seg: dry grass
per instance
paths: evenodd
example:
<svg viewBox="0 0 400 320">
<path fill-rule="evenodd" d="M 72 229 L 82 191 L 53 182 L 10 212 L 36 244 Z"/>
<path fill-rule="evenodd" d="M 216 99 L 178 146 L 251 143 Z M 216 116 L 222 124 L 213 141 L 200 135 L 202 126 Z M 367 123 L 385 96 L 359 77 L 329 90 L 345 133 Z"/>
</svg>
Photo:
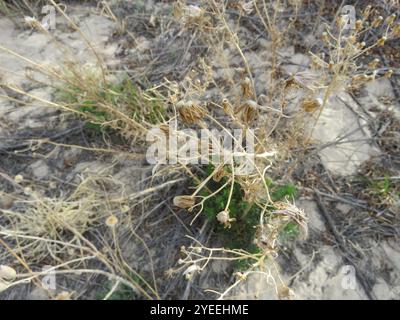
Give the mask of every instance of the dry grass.
<svg viewBox="0 0 400 320">
<path fill-rule="evenodd" d="M 293 157 L 293 148 L 308 147 L 314 129 L 305 130 L 304 122 L 311 118 L 316 122 L 330 98 L 343 90 L 355 90 L 367 82 L 380 77 L 390 77 L 391 71 L 382 72 L 373 60 L 366 69 L 360 62 L 372 50 L 399 36 L 399 25 L 394 17 L 372 18 L 371 9 L 366 8 L 354 31 L 343 31 L 344 21 L 339 18 L 323 32 L 319 51 L 309 51 L 313 66 L 295 74 L 285 74 L 281 67 L 283 61 L 281 52 L 288 46 L 289 38 L 293 34 L 303 1 L 274 1 L 273 5 L 264 1 L 239 2 L 235 7 L 229 7 L 219 1 L 201 1 L 195 6 L 179 1 L 173 7 L 174 22 L 184 32 L 192 32 L 208 46 L 208 53 L 196 59 L 194 68 L 180 81 L 164 78 L 161 83 L 150 84 L 145 88 L 129 80 L 115 80 L 102 58 L 90 44 L 90 39 L 81 34 L 96 57 L 96 63 L 90 65 L 68 60 L 64 65 L 48 67 L 1 46 L 0 49 L 29 62 L 34 70 L 47 76 L 51 84 L 59 93 L 59 101 L 47 101 L 31 95 L 13 84 L 3 83 L 3 87 L 61 110 L 78 115 L 102 130 L 107 128 L 119 134 L 131 145 L 146 147 L 146 137 L 153 128 L 178 136 L 180 157 L 175 164 L 156 165 L 153 171 L 153 179 L 164 179 L 177 171 L 195 181 L 195 186 L 184 194 L 176 194 L 173 201 L 175 206 L 192 212 L 190 226 L 202 215 L 205 202 L 227 192 L 223 208 L 216 216 L 216 222 L 228 229 L 240 221 L 230 216 L 230 208 L 236 184 L 248 204 L 259 209 L 254 242 L 259 251 L 253 254 L 241 248 L 230 249 L 205 246 L 192 237 L 193 246 L 181 249 L 183 257 L 169 274 L 182 274 L 189 280 L 196 274 L 204 271 L 211 260 L 251 260 L 251 268 L 242 273 L 236 273 L 237 281 L 218 297 L 223 298 L 251 272 L 260 272 L 272 276 L 263 262 L 268 258 L 274 259 L 279 250 L 278 237 L 284 226 L 293 221 L 307 237 L 307 215 L 290 200 L 281 201 L 272 199 L 268 178 L 283 175 L 287 169 L 285 164 Z M 124 260 L 118 240 L 123 229 L 118 226 L 131 218 L 131 209 L 142 196 L 156 192 L 158 187 L 129 195 L 125 193 L 124 186 L 111 177 L 87 176 L 67 194 L 48 195 L 46 191 L 24 186 L 24 181 L 13 182 L 17 193 L 8 195 L 15 201 L 11 208 L 2 210 L 3 224 L 0 231 L 7 249 L 1 258 L 6 261 L 13 255 L 27 270 L 29 274 L 18 274 L 17 279 L 35 279 L 41 274 L 30 270 L 29 266 L 49 259 L 57 263 L 55 270 L 60 273 L 88 273 L 108 275 L 115 284 L 105 297 L 110 297 L 121 282 L 145 298 L 160 298 L 154 273 L 151 281 L 147 281 Z M 235 162 L 233 153 L 223 149 L 216 152 L 211 143 L 207 145 L 213 170 L 209 175 L 202 174 L 204 166 L 194 165 L 192 161 L 202 159 L 202 154 L 187 156 L 185 152 L 190 143 L 201 144 L 200 138 L 189 139 L 186 129 L 207 130 L 209 142 L 220 141 L 214 130 L 225 132 L 237 143 L 237 138 L 231 134 L 233 129 L 241 129 L 256 140 L 254 150 L 250 151 L 240 145 L 239 150 L 242 160 L 255 168 L 252 172 L 243 174 L 243 168 Z M 259 82 L 264 74 L 256 70 L 247 50 L 248 34 L 240 22 L 247 19 L 256 21 L 255 28 L 268 36 L 269 63 L 267 81 Z M 222 187 L 205 195 L 211 181 L 225 181 Z M 8 4 L 2 1 L 2 10 L 23 10 L 14 2 Z M 109 5 L 103 7 L 102 14 L 118 21 Z M 277 292 L 289 292 L 282 280 L 275 281 Z M 87 239 L 93 229 L 102 230 L 100 239 Z M 233 71 L 221 80 L 217 75 L 221 67 Z M 85 264 L 95 259 L 102 265 L 97 270 Z M 57 10 L 68 22 L 73 23 L 58 5 Z M 224 153 L 223 162 L 214 161 L 212 157 Z M 17 280 L 6 287 L 18 285 L 23 280 Z M 236 67 L 232 70 L 230 59 L 235 59 Z M 293 113 L 286 111 L 289 106 L 295 107 Z M 32 25 L 40 32 L 47 32 L 36 25 Z M 282 12 L 287 13 L 290 18 L 282 18 Z M 153 135 L 153 142 L 161 138 Z M 172 154 L 167 154 L 168 159 L 174 158 Z"/>
</svg>

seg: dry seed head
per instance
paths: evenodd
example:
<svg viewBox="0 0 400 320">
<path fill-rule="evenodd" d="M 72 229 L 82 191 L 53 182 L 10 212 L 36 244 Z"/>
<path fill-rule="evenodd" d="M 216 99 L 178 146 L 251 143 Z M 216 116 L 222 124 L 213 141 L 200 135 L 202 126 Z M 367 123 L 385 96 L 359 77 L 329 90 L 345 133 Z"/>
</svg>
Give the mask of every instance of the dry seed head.
<svg viewBox="0 0 400 320">
<path fill-rule="evenodd" d="M 357 39 L 356 38 L 354 35 L 350 35 L 352 36 L 349 36 L 347 40 L 349 42 L 347 43 L 354 44 L 355 43 Z"/>
<path fill-rule="evenodd" d="M 24 23 L 27 27 L 38 30 L 38 31 L 45 30 L 41 23 L 34 17 L 25 16 L 24 19 Z"/>
<path fill-rule="evenodd" d="M 368 18 L 371 12 L 372 6 L 370 5 L 368 5 L 365 9 L 362 14 L 363 18 L 366 19 Z"/>
<path fill-rule="evenodd" d="M 319 108 L 321 105 L 320 99 L 304 99 L 301 104 L 301 108 L 307 112 L 312 112 Z"/>
<path fill-rule="evenodd" d="M 196 264 L 193 264 L 187 268 L 183 273 L 183 274 L 187 280 L 190 280 L 193 276 L 194 273 L 197 272 L 201 271 L 201 267 Z"/>
<path fill-rule="evenodd" d="M 361 43 L 357 43 L 357 48 L 359 49 L 363 49 L 366 45 L 366 43 L 364 42 L 359 42 Z"/>
<path fill-rule="evenodd" d="M 292 294 L 290 290 L 287 286 L 283 285 L 278 288 L 278 296 L 280 300 L 289 299 L 290 299 L 291 295 Z"/>
<path fill-rule="evenodd" d="M 252 1 L 247 2 L 243 1 L 239 2 L 239 5 L 238 5 L 240 9 L 244 11 L 245 13 L 249 15 L 253 12 L 254 8 L 253 7 L 254 5 Z"/>
<path fill-rule="evenodd" d="M 191 101 L 182 101 L 178 102 L 176 106 L 180 115 L 181 116 L 184 123 L 189 124 L 195 124 L 200 122 L 204 117 L 206 113 L 205 109 L 200 106 L 200 102 L 198 101 L 193 101 L 189 100 Z"/>
<path fill-rule="evenodd" d="M 30 195 L 28 196 L 32 195 L 33 191 L 31 187 L 25 187 L 24 190 L 23 189 L 25 195 Z"/>
<path fill-rule="evenodd" d="M 368 65 L 368 68 L 371 69 L 376 69 L 377 66 L 380 61 L 379 59 L 375 58 L 375 59 L 371 61 Z"/>
<path fill-rule="evenodd" d="M 236 221 L 236 219 L 232 218 L 230 218 L 229 213 L 229 211 L 225 210 L 220 212 L 219 212 L 216 217 L 219 222 L 224 225 L 225 228 L 230 228 L 231 226 L 230 222 Z"/>
<path fill-rule="evenodd" d="M 346 18 L 343 16 L 338 16 L 336 20 L 336 22 L 339 27 L 343 27 L 344 26 L 346 22 Z"/>
<path fill-rule="evenodd" d="M 173 204 L 178 207 L 181 208 L 186 209 L 191 207 L 195 205 L 195 197 L 194 197 L 190 195 L 184 195 L 180 196 L 175 196 L 173 199 Z"/>
<path fill-rule="evenodd" d="M 362 20 L 357 20 L 355 24 L 355 28 L 357 32 L 358 31 L 362 29 L 363 25 L 363 24 Z"/>
<path fill-rule="evenodd" d="M 228 98 L 227 100 L 226 98 L 222 100 L 222 106 L 224 110 L 225 113 L 230 115 L 231 114 L 233 113 L 233 109 L 231 104 L 229 103 Z"/>
<path fill-rule="evenodd" d="M 234 273 L 234 275 L 235 276 L 237 280 L 241 281 L 245 281 L 247 278 L 247 276 L 241 272 L 238 272 Z"/>
<path fill-rule="evenodd" d="M 186 5 L 182 7 L 178 5 L 178 6 L 174 7 L 174 11 L 173 13 L 175 18 L 179 20 L 183 23 L 186 24 L 192 24 L 201 23 L 204 17 L 205 10 L 195 5 Z"/>
<path fill-rule="evenodd" d="M 386 73 L 385 71 L 384 77 L 386 78 L 390 78 L 392 76 L 393 72 L 392 68 L 391 70 L 390 68 Z"/>
<path fill-rule="evenodd" d="M 197 6 L 193 5 L 189 5 L 184 7 L 184 14 L 188 16 L 186 17 L 193 18 L 191 19 L 200 18 L 203 14 L 204 12 L 205 11 Z"/>
<path fill-rule="evenodd" d="M 111 228 L 115 227 L 118 222 L 118 220 L 116 216 L 115 215 L 111 215 L 111 216 L 107 218 L 105 223 L 106 223 L 107 226 Z"/>
<path fill-rule="evenodd" d="M 0 265 L 0 281 L 12 281 L 16 279 L 17 275 L 16 271 L 12 268 L 8 266 L 2 265 Z"/>
<path fill-rule="evenodd" d="M 227 223 L 229 220 L 230 219 L 229 212 L 224 210 L 224 211 L 219 212 L 216 217 L 219 222 L 223 224 Z"/>
<path fill-rule="evenodd" d="M 322 37 L 323 41 L 328 42 L 329 40 L 328 33 L 327 32 L 323 32 L 322 35 Z"/>
<path fill-rule="evenodd" d="M 394 38 L 399 38 L 400 36 L 400 23 L 398 24 L 393 28 L 392 33 L 391 33 Z"/>
<path fill-rule="evenodd" d="M 174 3 L 173 8 L 173 17 L 176 19 L 178 19 L 182 17 L 183 11 L 181 6 L 179 2 L 178 3 Z"/>
<path fill-rule="evenodd" d="M 255 101 L 251 100 L 248 100 L 242 104 L 236 111 L 236 113 L 240 113 L 238 112 L 242 111 L 242 120 L 246 123 L 248 124 L 255 120 L 258 114 L 258 105 Z"/>
<path fill-rule="evenodd" d="M 391 14 L 393 15 L 388 16 L 386 19 L 385 23 L 389 26 L 394 22 L 396 18 L 396 14 Z"/>
<path fill-rule="evenodd" d="M 249 98 L 252 97 L 251 82 L 249 78 L 247 76 L 241 83 L 242 93 L 245 98 Z"/>
<path fill-rule="evenodd" d="M 375 18 L 371 25 L 372 28 L 376 28 L 380 26 L 384 18 L 381 16 L 377 16 L 379 17 Z"/>
<path fill-rule="evenodd" d="M 202 248 L 200 247 L 194 247 L 193 251 L 199 254 L 202 252 Z"/>
<path fill-rule="evenodd" d="M 21 175 L 17 175 L 14 177 L 14 181 L 19 184 L 20 183 L 24 180 L 23 176 Z"/>
<path fill-rule="evenodd" d="M 387 39 L 384 35 L 383 37 L 378 40 L 377 43 L 378 46 L 384 46 L 385 42 Z"/>
<path fill-rule="evenodd" d="M 216 182 L 220 182 L 222 178 L 226 175 L 225 171 L 223 167 L 220 167 L 215 173 L 213 176 L 213 180 Z"/>
<path fill-rule="evenodd" d="M 360 83 L 364 82 L 368 80 L 368 76 L 364 74 L 360 75 L 355 75 L 352 79 L 352 83 Z"/>
<path fill-rule="evenodd" d="M 320 68 L 324 65 L 322 60 L 318 57 L 313 55 L 311 59 L 312 59 L 312 66 L 316 68 Z M 296 86 L 294 79 L 289 79 L 291 80 L 287 81 L 286 80 L 285 87 Z"/>
</svg>

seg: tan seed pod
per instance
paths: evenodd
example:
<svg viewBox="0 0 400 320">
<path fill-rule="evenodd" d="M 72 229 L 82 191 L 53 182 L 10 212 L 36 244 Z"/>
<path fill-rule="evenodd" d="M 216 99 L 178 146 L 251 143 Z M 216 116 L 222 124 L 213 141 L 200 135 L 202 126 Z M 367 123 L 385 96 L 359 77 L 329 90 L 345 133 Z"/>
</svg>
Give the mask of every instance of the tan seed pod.
<svg viewBox="0 0 400 320">
<path fill-rule="evenodd" d="M 281 300 L 290 299 L 291 293 L 290 289 L 286 286 L 285 285 L 281 285 L 278 289 L 278 298 Z"/>
<path fill-rule="evenodd" d="M 341 16 L 338 16 L 336 19 L 336 23 L 339 27 L 343 27 L 345 25 L 346 21 L 345 17 Z"/>
<path fill-rule="evenodd" d="M 372 28 L 376 28 L 380 26 L 384 19 L 382 16 L 377 16 L 379 17 L 375 18 L 371 25 Z"/>
<path fill-rule="evenodd" d="M 372 6 L 370 5 L 368 5 L 364 10 L 362 14 L 363 18 L 366 19 L 368 18 L 371 12 Z"/>
<path fill-rule="evenodd" d="M 313 112 L 321 106 L 321 101 L 320 103 L 319 99 L 315 99 L 311 98 L 312 99 L 304 99 L 301 103 L 301 108 L 307 112 Z"/>
<path fill-rule="evenodd" d="M 183 13 L 182 7 L 181 6 L 179 2 L 173 5 L 173 17 L 176 19 L 180 19 L 182 17 Z"/>
<path fill-rule="evenodd" d="M 185 102 L 181 101 L 176 106 L 181 117 L 184 123 L 189 124 L 195 124 L 200 122 L 204 117 L 206 113 L 205 109 L 200 106 L 200 102 L 196 101 L 189 101 Z"/>
<path fill-rule="evenodd" d="M 182 195 L 180 196 L 175 196 L 173 199 L 173 204 L 178 207 L 181 208 L 187 209 L 190 208 L 195 205 L 195 197 L 190 195 Z"/>
<path fill-rule="evenodd" d="M 366 81 L 368 80 L 368 76 L 364 74 L 360 75 L 357 75 L 353 76 L 352 81 L 353 84 L 357 83 L 361 83 Z"/>
<path fill-rule="evenodd" d="M 363 24 L 362 20 L 357 20 L 355 24 L 355 27 L 356 31 L 360 31 L 362 29 L 363 25 Z"/>
<path fill-rule="evenodd" d="M 237 108 L 236 113 L 238 113 L 242 112 L 242 119 L 245 123 L 249 124 L 255 120 L 257 120 L 256 119 L 258 115 L 258 105 L 255 101 L 251 100 L 248 100 L 245 102 Z"/>
<path fill-rule="evenodd" d="M 395 38 L 399 38 L 400 36 L 400 23 L 396 25 L 392 30 L 391 35 Z"/>
<path fill-rule="evenodd" d="M 396 18 L 396 14 L 391 14 L 393 15 L 388 16 L 385 21 L 386 25 L 390 26 L 394 22 Z"/>
<path fill-rule="evenodd" d="M 225 171 L 223 167 L 220 167 L 215 173 L 213 176 L 213 180 L 216 182 L 220 182 L 222 178 L 226 175 Z"/>
<path fill-rule="evenodd" d="M 170 133 L 170 127 L 166 124 L 161 124 L 159 127 L 159 128 L 164 134 L 168 136 Z"/>
<path fill-rule="evenodd" d="M 14 281 L 17 276 L 17 275 L 16 271 L 12 268 L 8 266 L 2 265 L 0 265 L 0 282 L 1 280 L 6 281 Z"/>
<path fill-rule="evenodd" d="M 247 98 L 251 98 L 253 94 L 251 87 L 251 82 L 249 78 L 247 76 L 241 83 L 242 93 L 243 97 Z"/>
<path fill-rule="evenodd" d="M 226 98 L 222 100 L 222 106 L 223 108 L 225 113 L 229 115 L 231 115 L 233 113 L 233 109 L 232 106 L 228 100 L 228 98 L 227 100 Z"/>
</svg>

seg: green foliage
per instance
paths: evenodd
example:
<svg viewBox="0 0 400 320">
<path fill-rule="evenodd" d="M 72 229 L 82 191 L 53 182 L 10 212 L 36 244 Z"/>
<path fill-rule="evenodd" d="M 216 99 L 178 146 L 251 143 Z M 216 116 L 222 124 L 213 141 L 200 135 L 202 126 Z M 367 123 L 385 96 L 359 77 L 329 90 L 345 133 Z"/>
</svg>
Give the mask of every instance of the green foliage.
<svg viewBox="0 0 400 320">
<path fill-rule="evenodd" d="M 239 184 L 235 183 L 229 209 L 230 218 L 234 218 L 237 220 L 231 223 L 231 228 L 226 228 L 218 222 L 216 217 L 218 213 L 224 210 L 229 198 L 230 188 L 230 184 L 214 196 L 207 199 L 204 203 L 203 212 L 209 220 L 214 223 L 214 229 L 221 237 L 225 247 L 231 249 L 242 249 L 250 253 L 260 253 L 260 250 L 254 242 L 262 208 L 253 203 L 249 203 L 244 200 L 244 194 Z M 279 201 L 285 199 L 286 197 L 293 198 L 297 196 L 298 190 L 293 184 L 275 185 L 271 179 L 267 179 L 266 183 L 270 189 L 272 201 Z M 290 240 L 297 238 L 300 232 L 298 225 L 294 222 L 288 222 L 282 230 L 280 237 L 283 241 Z M 199 194 L 205 197 L 222 187 L 228 180 L 225 176 L 218 183 L 213 180 L 208 182 L 207 186 L 208 190 L 205 189 Z M 235 268 L 239 270 L 244 270 L 248 268 L 249 264 L 249 259 L 236 262 Z M 206 168 L 206 177 L 214 172 L 214 166 L 210 164 Z M 272 205 L 267 207 L 266 216 L 275 209 Z M 228 168 L 225 169 L 229 172 Z"/>
<path fill-rule="evenodd" d="M 296 197 L 298 192 L 296 187 L 294 185 L 289 183 L 282 186 L 274 186 L 272 183 L 270 187 L 271 189 L 271 197 L 273 201 L 277 201 L 284 200 L 287 196 L 290 200 L 290 198 L 294 198 Z"/>
<path fill-rule="evenodd" d="M 59 99 L 78 111 L 89 115 L 91 119 L 87 124 L 88 128 L 100 130 L 103 123 L 113 120 L 113 115 L 100 105 L 106 105 L 122 112 L 138 122 L 147 122 L 153 124 L 158 123 L 166 119 L 166 112 L 161 100 L 152 92 L 148 91 L 144 92 L 137 87 L 131 80 L 127 79 L 117 84 L 108 84 L 104 87 L 89 87 L 85 89 L 84 85 L 81 87 L 71 86 L 66 89 L 59 89 Z"/>
<path fill-rule="evenodd" d="M 108 299 L 109 300 L 135 300 L 139 297 L 131 288 L 126 285 L 122 284 L 121 283 L 118 287 L 112 294 Z M 101 291 L 97 293 L 96 298 L 98 300 L 103 300 L 111 290 L 115 283 L 110 281 L 109 281 L 105 287 Z M 139 277 L 135 275 L 130 276 L 132 284 L 133 283 L 135 283 L 139 286 L 145 286 L 143 282 Z"/>
<path fill-rule="evenodd" d="M 374 193 L 379 196 L 386 196 L 390 195 L 392 187 L 390 179 L 389 180 L 388 176 L 384 176 L 386 177 L 382 180 L 375 180 L 369 181 L 369 187 L 373 193 Z"/>
<path fill-rule="evenodd" d="M 296 223 L 292 221 L 291 221 L 287 223 L 282 230 L 279 235 L 279 239 L 281 242 L 285 242 L 293 240 L 299 237 L 300 233 L 299 225 Z"/>
<path fill-rule="evenodd" d="M 137 299 L 137 298 L 136 294 L 132 291 L 132 289 L 124 285 L 120 285 L 120 288 L 118 289 L 114 292 L 112 294 L 108 299 L 109 300 L 133 300 Z M 103 300 L 111 289 L 113 285 L 110 281 L 110 283 L 108 283 L 104 289 L 97 293 L 96 298 L 98 300 Z"/>
<path fill-rule="evenodd" d="M 225 188 L 215 196 L 210 198 L 205 201 L 203 211 L 208 218 L 214 223 L 214 228 L 215 232 L 221 235 L 225 247 L 232 249 L 242 249 L 252 253 L 260 253 L 259 249 L 253 242 L 255 237 L 256 227 L 258 225 L 261 209 L 257 206 L 244 201 L 242 191 L 239 184 L 235 183 L 232 198 L 229 207 L 230 217 L 237 220 L 231 224 L 231 228 L 226 228 L 217 221 L 216 217 L 218 213 L 224 210 L 229 198 L 230 187 Z M 206 196 L 215 191 L 227 182 L 227 178 L 223 178 L 220 182 L 210 181 L 207 185 L 210 191 L 203 191 L 201 195 Z M 236 269 L 245 269 L 248 265 L 248 261 L 239 261 L 236 265 Z M 211 174 L 214 168 L 211 164 L 207 168 L 207 174 Z"/>
</svg>

